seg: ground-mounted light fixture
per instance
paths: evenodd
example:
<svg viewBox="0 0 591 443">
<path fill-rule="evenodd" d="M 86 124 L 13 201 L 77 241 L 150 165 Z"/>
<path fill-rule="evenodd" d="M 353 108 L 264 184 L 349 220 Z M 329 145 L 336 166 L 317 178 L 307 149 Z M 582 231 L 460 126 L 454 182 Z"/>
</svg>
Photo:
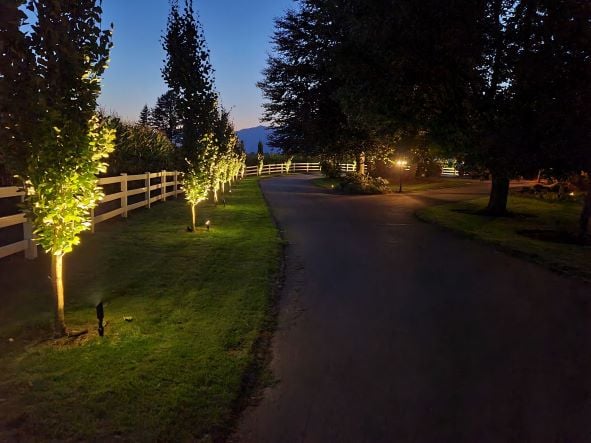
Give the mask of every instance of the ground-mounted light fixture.
<svg viewBox="0 0 591 443">
<path fill-rule="evenodd" d="M 205 223 L 205 225 L 208 232 L 210 230 L 210 226 L 211 222 L 212 221 L 208 220 Z"/>
<path fill-rule="evenodd" d="M 100 337 L 104 336 L 104 327 L 103 323 L 104 317 L 104 309 L 103 304 L 101 301 L 96 307 L 96 311 L 98 323 L 98 332 Z"/>
</svg>

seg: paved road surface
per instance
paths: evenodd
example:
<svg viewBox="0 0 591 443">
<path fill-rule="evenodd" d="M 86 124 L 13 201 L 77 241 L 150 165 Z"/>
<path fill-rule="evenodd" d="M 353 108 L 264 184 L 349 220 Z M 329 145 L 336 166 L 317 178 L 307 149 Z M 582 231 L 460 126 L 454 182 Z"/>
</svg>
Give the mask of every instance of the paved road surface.
<svg viewBox="0 0 591 443">
<path fill-rule="evenodd" d="M 484 186 L 431 192 L 428 198 L 417 195 L 361 196 L 338 196 L 312 186 L 307 176 L 262 181 L 262 187 L 289 243 L 287 254 L 287 277 L 273 349 L 272 369 L 279 383 L 265 390 L 263 400 L 245 413 L 235 440 L 251 442 L 591 442 L 591 288 L 414 219 L 414 210 L 441 200 L 456 200 L 487 192 Z"/>
</svg>

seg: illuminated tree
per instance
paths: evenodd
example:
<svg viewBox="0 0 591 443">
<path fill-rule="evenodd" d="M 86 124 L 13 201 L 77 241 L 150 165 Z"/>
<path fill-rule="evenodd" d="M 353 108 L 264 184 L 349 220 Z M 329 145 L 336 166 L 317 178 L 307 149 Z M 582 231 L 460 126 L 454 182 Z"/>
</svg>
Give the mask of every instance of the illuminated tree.
<svg viewBox="0 0 591 443">
<path fill-rule="evenodd" d="M 51 255 L 51 278 L 55 301 L 55 336 L 66 335 L 64 310 L 63 259 L 80 241 L 79 234 L 91 226 L 90 209 L 96 205 L 102 194 L 95 174 L 106 171 L 106 158 L 114 147 L 114 131 L 103 124 L 96 114 L 96 101 L 100 91 L 100 78 L 107 66 L 111 40 L 111 30 L 101 30 L 100 23 L 101 9 L 99 0 L 64 1 L 56 0 L 31 0 L 26 5 L 36 19 L 29 36 L 18 36 L 19 26 L 24 23 L 24 16 L 16 9 L 22 2 L 3 3 L 9 18 L 9 25 L 2 21 L 0 31 L 11 37 L 8 51 L 1 51 L 3 71 L 0 77 L 2 96 L 2 113 L 8 117 L 3 123 L 2 140 L 13 137 L 11 158 L 19 158 L 12 165 L 12 170 L 22 178 L 26 193 L 25 210 L 34 227 L 35 240 Z M 4 101 L 8 88 L 21 88 L 35 86 L 28 90 L 22 90 L 22 107 L 14 107 L 13 96 Z"/>
<path fill-rule="evenodd" d="M 285 162 L 285 169 L 286 173 L 290 173 L 288 172 L 290 171 L 293 159 L 293 156 L 288 156 Z"/>
<path fill-rule="evenodd" d="M 183 184 L 185 192 L 185 197 L 191 208 L 192 220 L 192 231 L 196 232 L 197 211 L 197 207 L 199 203 L 207 199 L 211 187 L 210 178 L 206 171 L 189 162 L 188 163 L 189 167 L 183 178 Z"/>
<path fill-rule="evenodd" d="M 264 164 L 264 149 L 262 141 L 258 141 L 257 152 L 257 158 L 258 164 L 257 171 L 257 175 L 261 175 L 263 170 Z"/>
</svg>

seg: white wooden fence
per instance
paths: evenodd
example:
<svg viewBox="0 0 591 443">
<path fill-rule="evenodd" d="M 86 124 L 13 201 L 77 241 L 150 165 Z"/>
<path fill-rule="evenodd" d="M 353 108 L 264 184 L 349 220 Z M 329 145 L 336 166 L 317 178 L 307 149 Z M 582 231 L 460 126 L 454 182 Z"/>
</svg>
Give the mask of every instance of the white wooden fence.
<svg viewBox="0 0 591 443">
<path fill-rule="evenodd" d="M 97 224 L 118 216 L 127 217 L 129 212 L 142 207 L 149 207 L 157 201 L 164 201 L 168 198 L 177 196 L 182 193 L 182 189 L 179 172 L 172 172 L 163 171 L 155 173 L 148 172 L 144 174 L 134 175 L 123 174 L 119 176 L 100 178 L 98 183 L 102 186 L 111 185 L 119 185 L 118 189 L 105 195 L 96 209 L 91 211 L 92 232 Z M 27 221 L 23 213 L 0 217 L 0 229 L 22 224 L 22 240 L 0 247 L 0 258 L 15 254 L 24 251 L 26 258 L 32 259 L 37 257 L 37 246 L 33 240 L 31 224 Z M 24 192 L 17 187 L 0 187 L 0 199 L 16 197 L 24 198 Z M 113 201 L 119 201 L 118 208 L 105 212 L 101 212 L 101 206 Z M 141 196 L 141 200 L 130 204 L 129 199 L 135 196 Z"/>
<path fill-rule="evenodd" d="M 286 170 L 286 163 L 270 164 L 264 164 L 262 170 L 261 175 L 281 174 L 286 172 L 293 173 L 299 173 L 320 172 L 321 170 L 320 162 L 315 162 L 311 163 L 291 163 L 289 171 Z M 355 172 L 355 164 L 349 163 L 341 163 L 340 167 L 343 172 Z M 246 166 L 245 176 L 255 176 L 258 172 L 258 166 Z"/>
<path fill-rule="evenodd" d="M 37 257 L 37 248 L 32 239 L 32 231 L 30 223 L 26 222 L 25 214 L 21 213 L 0 217 L 0 229 L 18 225 L 22 225 L 23 233 L 22 240 L 0 247 L 0 258 L 1 258 L 24 251 L 26 257 L 31 259 Z M 21 201 L 24 199 L 24 192 L 17 187 L 0 187 L 0 199 L 18 197 L 20 197 Z"/>
<path fill-rule="evenodd" d="M 441 176 L 448 177 L 458 177 L 459 175 L 459 171 L 454 167 L 442 167 L 442 169 Z"/>
<path fill-rule="evenodd" d="M 119 188 L 114 191 L 110 190 L 91 214 L 92 228 L 93 233 L 95 225 L 118 216 L 126 218 L 129 212 L 144 207 L 150 208 L 153 203 L 177 196 L 182 193 L 181 173 L 162 171 L 135 175 L 122 174 L 119 176 L 100 178 L 98 185 Z M 7 228 L 18 225 L 22 225 L 22 240 L 0 247 L 0 259 L 23 251 L 28 259 L 37 258 L 37 246 L 33 239 L 31 224 L 26 219 L 23 213 L 0 217 L 0 229 Z M 320 172 L 320 163 L 292 163 L 289 172 Z M 24 192 L 17 187 L 0 187 L 0 199 L 20 197 L 21 202 L 24 198 Z M 287 172 L 285 163 L 264 165 L 263 174 L 267 175 Z M 246 167 L 245 176 L 257 175 L 257 166 Z M 105 205 L 115 201 L 119 201 L 118 208 L 104 212 Z M 353 165 L 341 165 L 344 171 L 352 170 Z M 137 200 L 136 196 L 142 196 L 141 200 L 131 203 L 130 200 Z"/>
<path fill-rule="evenodd" d="M 170 197 L 177 197 L 181 191 L 180 173 L 176 171 L 172 172 L 163 171 L 156 173 L 152 173 L 148 172 L 144 174 L 134 175 L 121 174 L 120 176 L 108 177 L 99 179 L 99 186 L 119 184 L 120 188 L 119 192 L 109 193 L 102 199 L 99 205 L 118 200 L 120 201 L 120 207 L 105 213 L 99 215 L 95 215 L 95 210 L 91 210 L 92 218 L 92 230 L 94 233 L 94 226 L 97 224 L 117 216 L 121 216 L 127 218 L 129 212 L 142 207 L 150 208 L 152 204 L 158 201 L 165 201 Z M 129 197 L 142 195 L 143 199 L 133 204 L 129 204 Z M 157 195 L 152 196 L 152 191 L 160 191 Z M 152 184 L 153 179 L 156 179 L 158 183 Z"/>
</svg>

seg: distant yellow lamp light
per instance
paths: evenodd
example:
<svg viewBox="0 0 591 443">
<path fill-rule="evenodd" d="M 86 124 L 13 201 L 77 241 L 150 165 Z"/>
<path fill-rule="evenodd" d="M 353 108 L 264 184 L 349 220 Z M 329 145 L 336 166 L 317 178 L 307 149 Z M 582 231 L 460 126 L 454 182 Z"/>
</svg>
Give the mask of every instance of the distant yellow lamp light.
<svg viewBox="0 0 591 443">
<path fill-rule="evenodd" d="M 407 160 L 402 159 L 398 159 L 395 163 L 400 169 L 399 178 L 399 187 L 398 192 L 402 194 L 402 181 L 403 171 L 406 167 L 408 164 Z"/>
</svg>

